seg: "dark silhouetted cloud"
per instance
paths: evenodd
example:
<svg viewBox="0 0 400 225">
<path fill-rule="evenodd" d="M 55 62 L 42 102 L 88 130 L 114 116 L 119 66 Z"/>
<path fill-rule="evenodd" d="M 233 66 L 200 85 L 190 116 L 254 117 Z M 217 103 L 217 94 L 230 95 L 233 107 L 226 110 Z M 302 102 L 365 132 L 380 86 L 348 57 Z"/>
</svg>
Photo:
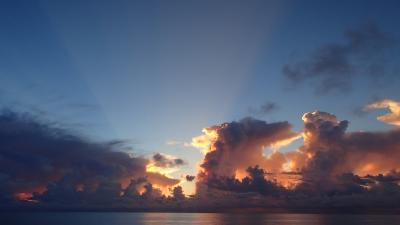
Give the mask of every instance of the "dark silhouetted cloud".
<svg viewBox="0 0 400 225">
<path fill-rule="evenodd" d="M 246 171 L 248 175 L 241 180 L 237 179 L 234 177 L 214 176 L 210 178 L 205 181 L 209 187 L 214 188 L 221 190 L 236 192 L 241 193 L 246 193 L 251 192 L 258 193 L 263 195 L 278 196 L 286 192 L 286 189 L 278 184 L 274 179 L 266 179 L 266 177 L 269 174 L 257 165 L 253 167 L 248 167 Z"/>
<path fill-rule="evenodd" d="M 180 181 L 155 172 L 147 172 L 146 167 L 149 163 L 148 159 L 133 156 L 121 151 L 124 147 L 124 142 L 116 141 L 97 143 L 89 140 L 68 130 L 53 127 L 51 123 L 31 116 L 27 114 L 21 114 L 10 111 L 3 111 L 0 115 L 0 198 L 3 204 L 23 200 L 46 202 L 61 205 L 66 202 L 77 204 L 82 203 L 110 202 L 114 198 L 118 197 L 123 189 L 122 185 L 125 180 L 144 177 L 148 182 L 161 187 L 176 185 Z M 173 163 L 178 164 L 184 163 L 176 159 Z"/>
<path fill-rule="evenodd" d="M 195 178 L 195 176 L 191 175 L 186 175 L 185 177 L 186 181 L 189 181 L 190 182 L 194 180 Z"/>
<path fill-rule="evenodd" d="M 177 167 L 185 164 L 184 160 L 179 158 L 177 158 L 163 154 L 159 153 L 155 153 L 152 158 L 154 162 L 154 165 L 158 167 L 167 168 Z"/>
<path fill-rule="evenodd" d="M 315 50 L 307 59 L 293 63 L 287 64 L 283 66 L 283 75 L 294 84 L 302 83 L 309 80 L 316 88 L 316 93 L 328 93 L 334 91 L 349 91 L 352 87 L 353 78 L 357 75 L 362 75 L 364 79 L 375 81 L 388 73 L 387 68 L 387 58 L 391 49 L 396 43 L 395 38 L 389 34 L 384 32 L 374 23 L 369 23 L 354 29 L 350 29 L 344 32 L 345 42 L 339 43 L 330 43 L 322 45 Z"/>
</svg>

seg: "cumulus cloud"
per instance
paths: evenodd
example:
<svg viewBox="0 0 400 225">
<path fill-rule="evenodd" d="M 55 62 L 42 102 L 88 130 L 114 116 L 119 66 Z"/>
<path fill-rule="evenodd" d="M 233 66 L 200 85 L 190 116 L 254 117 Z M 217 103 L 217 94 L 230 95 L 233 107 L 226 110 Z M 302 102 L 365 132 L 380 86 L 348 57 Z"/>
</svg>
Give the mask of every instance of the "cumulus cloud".
<svg viewBox="0 0 400 225">
<path fill-rule="evenodd" d="M 259 149 L 284 139 L 296 136 L 288 123 L 282 122 L 274 125 L 259 121 L 234 122 L 210 127 L 215 132 L 211 139 L 198 176 L 198 191 L 220 193 L 213 190 L 226 191 L 236 193 L 241 196 L 245 193 L 255 193 L 261 195 L 260 199 L 272 197 L 279 203 L 280 207 L 329 207 L 329 205 L 348 206 L 354 206 L 354 200 L 360 198 L 365 200 L 358 202 L 363 207 L 375 207 L 374 203 L 378 201 L 385 202 L 378 207 L 385 207 L 395 204 L 395 200 L 400 196 L 400 189 L 398 175 L 400 168 L 400 164 L 397 160 L 400 156 L 400 130 L 396 129 L 384 132 L 348 132 L 349 121 L 339 120 L 335 115 L 324 112 L 316 111 L 303 114 L 304 127 L 302 133 L 304 144 L 295 151 L 283 153 L 276 151 L 264 157 Z M 378 197 L 390 193 L 397 197 L 391 199 L 384 197 Z M 265 132 L 269 126 L 275 126 L 272 132 Z M 246 168 L 243 176 L 239 172 L 241 168 Z M 265 141 L 273 136 L 276 138 Z"/>
<path fill-rule="evenodd" d="M 198 176 L 201 179 L 207 179 L 214 176 L 232 176 L 244 174 L 249 165 L 253 166 L 258 165 L 273 170 L 279 170 L 282 165 L 273 164 L 271 158 L 263 156 L 264 149 L 282 141 L 291 139 L 299 135 L 291 131 L 291 125 L 286 122 L 269 123 L 251 118 L 246 118 L 238 122 L 226 123 L 204 129 L 204 135 L 197 137 L 193 139 L 193 145 L 200 147 L 206 155 L 201 165 L 201 171 Z"/>
<path fill-rule="evenodd" d="M 93 142 L 64 129 L 55 128 L 48 123 L 28 116 L 9 112 L 2 113 L 0 117 L 0 195 L 1 201 L 0 208 L 19 207 L 22 202 L 30 207 L 50 209 L 78 209 L 185 210 L 199 211 L 249 207 L 264 208 L 338 208 L 354 207 L 367 208 L 383 208 L 400 207 L 400 130 L 396 127 L 391 130 L 379 132 L 348 132 L 349 121 L 341 120 L 331 113 L 316 111 L 303 114 L 304 128 L 299 132 L 294 132 L 288 121 L 271 123 L 251 118 L 212 126 L 204 129 L 204 135 L 193 138 L 192 145 L 201 148 L 204 154 L 197 176 L 186 175 L 185 180 L 190 181 L 196 180 L 196 194 L 188 198 L 184 195 L 182 187 L 176 186 L 181 182 L 168 176 L 170 170 L 185 165 L 184 161 L 176 157 L 156 152 L 150 159 L 133 156 L 118 150 L 124 146 L 124 142 L 115 141 L 104 143 Z M 278 146 L 289 144 L 301 136 L 304 142 L 298 149 L 288 152 L 280 152 Z M 391 101 L 382 101 L 369 104 L 372 109 L 388 106 Z"/>
<path fill-rule="evenodd" d="M 326 191 L 337 188 L 338 180 L 342 174 L 351 173 L 361 176 L 372 174 L 378 174 L 400 169 L 400 163 L 395 158 L 400 156 L 400 130 L 392 130 L 385 132 L 346 132 L 349 122 L 345 120 L 341 121 L 331 114 L 323 112 L 306 113 L 303 117 L 304 123 L 304 144 L 298 150 L 307 156 L 306 164 L 303 166 L 302 173 L 304 185 L 314 186 L 315 190 Z"/>
<path fill-rule="evenodd" d="M 397 126 L 400 126 L 400 102 L 398 101 L 387 99 L 383 99 L 385 100 L 376 101 L 367 105 L 366 110 L 381 109 L 388 109 L 389 113 L 386 114 L 378 117 L 377 119 L 380 121 Z"/>
<path fill-rule="evenodd" d="M 31 116 L 27 114 L 21 114 L 9 111 L 3 111 L 0 115 L 0 197 L 3 203 L 12 202 L 19 199 L 51 202 L 64 201 L 83 200 L 82 196 L 98 196 L 93 199 L 112 198 L 121 192 L 124 181 L 135 178 L 145 177 L 149 181 L 155 185 L 164 186 L 175 186 L 180 181 L 154 172 L 147 172 L 146 167 L 149 163 L 148 159 L 133 156 L 120 150 L 124 149 L 125 143 L 120 141 L 115 141 L 100 143 L 91 141 L 69 130 L 54 127 L 51 123 Z M 178 160 L 174 160 L 175 165 L 182 162 Z"/>
<path fill-rule="evenodd" d="M 351 89 L 353 78 L 357 75 L 363 75 L 363 78 L 374 81 L 388 73 L 385 69 L 389 60 L 386 59 L 391 49 L 395 44 L 395 38 L 384 32 L 375 24 L 369 23 L 354 29 L 350 29 L 344 32 L 345 42 L 339 43 L 332 43 L 324 44 L 319 47 L 305 60 L 284 65 L 282 70 L 285 77 L 295 84 L 302 83 L 306 81 L 314 82 L 316 88 L 316 92 L 321 93 L 327 93 L 333 91 L 347 91 Z"/>
</svg>

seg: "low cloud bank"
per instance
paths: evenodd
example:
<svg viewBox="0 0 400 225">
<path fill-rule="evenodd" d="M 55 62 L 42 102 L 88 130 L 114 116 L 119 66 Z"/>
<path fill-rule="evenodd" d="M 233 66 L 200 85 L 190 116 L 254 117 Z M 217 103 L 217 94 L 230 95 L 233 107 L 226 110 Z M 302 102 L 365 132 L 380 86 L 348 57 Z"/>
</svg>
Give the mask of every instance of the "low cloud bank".
<svg viewBox="0 0 400 225">
<path fill-rule="evenodd" d="M 213 211 L 240 208 L 341 209 L 357 208 L 366 209 L 392 209 L 400 207 L 400 130 L 397 123 L 399 102 L 387 99 L 368 104 L 367 110 L 389 108 L 387 114 L 378 117 L 378 120 L 395 126 L 391 130 L 378 132 L 348 132 L 349 121 L 339 119 L 333 114 L 318 111 L 305 113 L 302 118 L 305 127 L 299 132 L 293 131 L 291 125 L 286 121 L 270 123 L 252 118 L 216 125 L 203 129 L 203 135 L 193 138 L 192 145 L 199 148 L 205 154 L 203 159 L 199 164 L 197 176 L 187 175 L 183 177 L 186 182 L 196 181 L 196 193 L 191 196 L 185 196 L 179 180 L 168 177 L 169 173 L 186 164 L 184 160 L 166 154 L 156 153 L 150 159 L 136 157 L 119 150 L 124 148 L 125 143 L 117 141 L 98 144 L 70 131 L 55 127 L 45 121 L 22 114 L 5 111 L 0 116 L 0 196 L 2 209 L 64 209 L 87 210 L 152 210 L 181 211 Z M 304 143 L 294 151 L 280 152 L 280 147 L 288 145 L 301 137 Z"/>
<path fill-rule="evenodd" d="M 126 196 L 130 196 L 140 190 L 142 191 L 144 196 L 152 196 L 158 191 L 153 186 L 166 188 L 176 186 L 180 181 L 155 172 L 149 172 L 146 167 L 152 160 L 133 156 L 123 151 L 126 147 L 124 142 L 118 141 L 99 143 L 91 141 L 71 131 L 56 127 L 51 123 L 29 115 L 5 110 L 0 115 L 0 196 L 2 208 L 22 202 L 28 202 L 39 205 L 47 204 L 57 206 L 73 205 L 77 207 L 86 207 L 100 205 L 104 206 Z M 161 157 L 155 157 L 157 164 L 160 168 L 166 167 L 171 168 L 182 164 L 183 160 L 177 158 L 172 161 Z M 138 190 L 133 190 L 133 187 L 138 187 Z"/>
</svg>

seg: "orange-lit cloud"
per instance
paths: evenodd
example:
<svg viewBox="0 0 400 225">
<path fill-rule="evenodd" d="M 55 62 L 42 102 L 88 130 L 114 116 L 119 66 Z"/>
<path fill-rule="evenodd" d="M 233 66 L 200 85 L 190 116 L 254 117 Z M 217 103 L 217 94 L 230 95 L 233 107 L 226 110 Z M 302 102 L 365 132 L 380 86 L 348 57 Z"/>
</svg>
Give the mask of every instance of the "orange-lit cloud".
<svg viewBox="0 0 400 225">
<path fill-rule="evenodd" d="M 191 145 L 196 148 L 200 149 L 203 154 L 207 154 L 208 152 L 213 151 L 215 150 L 212 145 L 218 138 L 217 127 L 211 127 L 209 128 L 205 128 L 202 130 L 203 134 L 204 135 L 202 135 L 192 138 L 192 142 Z"/>
<path fill-rule="evenodd" d="M 170 155 L 158 153 L 157 153 L 155 154 L 154 154 L 152 158 L 151 158 L 146 166 L 146 171 L 148 172 L 159 173 L 167 176 L 179 170 L 180 167 L 186 163 L 181 159 Z"/>
<path fill-rule="evenodd" d="M 397 126 L 400 126 L 400 102 L 388 99 L 384 99 L 384 100 L 373 102 L 366 106 L 366 110 L 381 109 L 388 109 L 389 111 L 387 114 L 377 117 L 378 120 L 383 122 Z"/>
<path fill-rule="evenodd" d="M 199 168 L 199 183 L 203 183 L 212 187 L 228 190 L 244 191 L 248 188 L 255 188 L 246 184 L 249 174 L 247 168 L 253 167 L 257 165 L 265 172 L 264 179 L 265 185 L 276 185 L 277 190 L 284 188 L 295 191 L 301 190 L 313 192 L 317 191 L 321 192 L 337 190 L 345 191 L 353 181 L 345 179 L 355 179 L 359 176 L 376 176 L 380 174 L 388 174 L 392 171 L 400 170 L 400 164 L 397 159 L 400 158 L 400 130 L 393 130 L 385 132 L 346 132 L 349 122 L 338 120 L 336 116 L 329 113 L 317 111 L 303 114 L 304 129 L 299 133 L 291 131 L 291 126 L 285 122 L 273 124 L 251 119 L 214 126 L 206 130 L 215 132 L 207 139 L 202 136 L 201 143 L 207 143 L 199 146 L 205 148 L 206 154 Z M 262 151 L 266 146 L 270 147 L 286 145 L 299 138 L 303 137 L 304 144 L 294 151 L 280 152 L 275 149 L 265 156 Z M 369 185 L 358 183 L 353 185 L 360 190 Z M 233 177 L 237 180 L 229 180 Z"/>
<path fill-rule="evenodd" d="M 263 121 L 250 118 L 246 118 L 238 122 L 226 123 L 208 128 L 202 130 L 204 135 L 194 138 L 192 144 L 197 147 L 201 148 L 205 156 L 203 161 L 200 166 L 201 167 L 199 175 L 200 179 L 206 179 L 211 176 L 240 176 L 246 173 L 246 169 L 250 166 L 261 165 L 265 168 L 273 170 L 280 170 L 283 163 L 285 163 L 285 157 L 280 153 L 276 151 L 265 157 L 263 155 L 263 151 L 265 147 L 277 147 L 289 143 L 299 137 L 299 135 L 291 131 L 291 126 L 286 122 L 273 123 L 269 124 Z M 277 164 L 277 159 L 281 160 Z"/>
<path fill-rule="evenodd" d="M 186 163 L 180 158 L 156 152 L 150 159 L 132 156 L 123 152 L 116 151 L 121 143 L 117 142 L 102 144 L 89 142 L 78 137 L 53 136 L 54 129 L 35 122 L 28 122 L 12 115 L 0 121 L 6 121 L 9 125 L 20 132 L 12 132 L 0 125 L 0 145 L 5 146 L 17 146 L 21 156 L 16 157 L 6 148 L 0 149 L 2 170 L 7 172 L 6 176 L 0 175 L 1 198 L 9 203 L 14 201 L 42 205 L 67 205 L 71 206 L 118 205 L 144 207 L 179 205 L 176 200 L 187 202 L 179 186 L 182 182 L 196 180 L 196 192 L 191 204 L 208 206 L 216 201 L 226 202 L 227 196 L 240 196 L 255 195 L 257 199 L 272 198 L 285 205 L 295 202 L 295 206 L 303 206 L 311 198 L 317 198 L 317 204 L 324 204 L 324 196 L 350 197 L 358 194 L 361 199 L 380 193 L 400 194 L 400 162 L 400 129 L 395 129 L 382 132 L 347 132 L 349 122 L 345 120 L 341 121 L 334 114 L 317 111 L 303 114 L 304 128 L 299 132 L 293 131 L 291 125 L 287 122 L 268 123 L 264 121 L 248 118 L 203 129 L 203 135 L 193 138 L 192 145 L 203 150 L 204 159 L 199 163 L 197 176 L 181 176 L 182 180 L 173 178 L 172 174 Z M 294 151 L 281 152 L 279 148 L 287 145 L 301 137 L 304 143 Z M 54 154 L 54 146 L 59 146 L 63 151 Z M 23 144 L 14 145 L 14 139 Z M 37 149 L 37 142 L 42 147 Z M 10 166 L 17 170 L 9 170 Z M 244 200 L 251 199 L 245 196 Z"/>
</svg>

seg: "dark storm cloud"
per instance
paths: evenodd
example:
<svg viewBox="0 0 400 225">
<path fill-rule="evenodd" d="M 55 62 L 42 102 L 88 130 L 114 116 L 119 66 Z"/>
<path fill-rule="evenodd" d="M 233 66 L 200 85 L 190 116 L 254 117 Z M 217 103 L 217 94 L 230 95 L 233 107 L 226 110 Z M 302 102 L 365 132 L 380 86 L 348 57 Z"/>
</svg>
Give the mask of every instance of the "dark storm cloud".
<svg viewBox="0 0 400 225">
<path fill-rule="evenodd" d="M 101 143 L 93 142 L 68 130 L 54 127 L 52 123 L 33 117 L 27 114 L 20 114 L 9 111 L 3 111 L 0 116 L 0 198 L 5 202 L 13 201 L 17 198 L 26 198 L 25 194 L 37 192 L 34 199 L 47 202 L 63 200 L 72 201 L 88 193 L 97 197 L 94 199 L 111 198 L 121 191 L 121 183 L 127 179 L 145 177 L 154 184 L 162 186 L 166 185 L 171 186 L 177 184 L 179 180 L 172 179 L 160 174 L 146 172 L 146 166 L 150 161 L 146 159 L 132 156 L 119 150 L 124 149 L 124 142 L 116 141 Z M 109 191 L 109 194 L 104 193 Z"/>
<path fill-rule="evenodd" d="M 345 42 L 339 43 L 331 43 L 322 45 L 315 50 L 307 59 L 293 63 L 284 65 L 282 70 L 285 77 L 295 84 L 301 83 L 306 81 L 310 81 L 316 84 L 316 91 L 319 93 L 327 93 L 333 91 L 347 91 L 351 89 L 353 78 L 357 75 L 362 75 L 364 79 L 376 81 L 389 72 L 386 69 L 388 56 L 391 49 L 396 43 L 395 38 L 388 34 L 383 32 L 376 24 L 370 23 L 354 29 L 350 29 L 344 32 Z M 373 84 L 376 86 L 376 82 Z"/>
</svg>

